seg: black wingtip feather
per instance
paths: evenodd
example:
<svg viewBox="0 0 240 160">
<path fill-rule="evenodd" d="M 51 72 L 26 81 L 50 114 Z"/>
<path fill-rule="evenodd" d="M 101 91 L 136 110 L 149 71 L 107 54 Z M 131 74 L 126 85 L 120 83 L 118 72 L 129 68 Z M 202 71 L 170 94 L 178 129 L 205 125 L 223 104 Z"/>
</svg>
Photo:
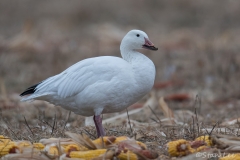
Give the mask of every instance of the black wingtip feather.
<svg viewBox="0 0 240 160">
<path fill-rule="evenodd" d="M 33 94 L 35 92 L 36 88 L 41 82 L 39 83 L 34 85 L 26 89 L 25 91 L 20 94 L 20 96 L 25 96 L 26 95 Z"/>
</svg>

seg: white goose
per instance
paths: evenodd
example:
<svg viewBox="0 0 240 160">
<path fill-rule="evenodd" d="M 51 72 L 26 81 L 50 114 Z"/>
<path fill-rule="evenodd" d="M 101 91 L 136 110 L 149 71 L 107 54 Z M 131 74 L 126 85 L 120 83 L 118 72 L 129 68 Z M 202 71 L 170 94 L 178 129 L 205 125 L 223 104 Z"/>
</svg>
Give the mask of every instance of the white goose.
<svg viewBox="0 0 240 160">
<path fill-rule="evenodd" d="M 121 43 L 120 47 L 122 58 L 110 56 L 104 56 L 85 59 L 73 65 L 61 73 L 51 77 L 25 90 L 20 96 L 24 96 L 21 101 L 36 100 L 43 100 L 51 103 L 55 105 L 58 105 L 77 114 L 85 116 L 94 116 L 94 121 L 98 136 L 104 136 L 105 134 L 102 124 L 101 114 L 106 113 L 118 112 L 125 109 L 139 100 L 150 91 L 154 83 L 155 75 L 155 67 L 152 61 L 144 55 L 135 50 L 144 48 L 152 50 L 158 50 L 150 40 L 145 32 L 138 30 L 131 30 L 126 34 Z"/>
</svg>

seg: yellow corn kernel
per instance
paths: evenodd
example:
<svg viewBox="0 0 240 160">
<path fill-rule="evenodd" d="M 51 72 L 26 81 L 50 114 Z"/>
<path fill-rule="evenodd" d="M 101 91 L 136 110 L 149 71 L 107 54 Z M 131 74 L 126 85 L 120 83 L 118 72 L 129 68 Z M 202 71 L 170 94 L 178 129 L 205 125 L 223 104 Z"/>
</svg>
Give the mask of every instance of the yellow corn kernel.
<svg viewBox="0 0 240 160">
<path fill-rule="evenodd" d="M 39 150 L 43 150 L 45 146 L 41 143 L 33 143 L 33 147 Z"/>
<path fill-rule="evenodd" d="M 220 158 L 219 160 L 240 160 L 240 153 L 236 153 L 238 154 L 230 154 L 226 156 Z"/>
<path fill-rule="evenodd" d="M 125 140 L 130 140 L 130 138 L 126 136 L 119 136 L 121 137 L 117 137 L 115 141 L 114 142 L 114 143 L 118 143 Z"/>
<path fill-rule="evenodd" d="M 139 141 L 136 141 L 137 144 L 143 149 L 147 149 L 147 146 L 143 143 Z"/>
<path fill-rule="evenodd" d="M 105 146 L 110 145 L 114 143 L 116 139 L 117 138 L 113 136 L 109 137 L 106 136 L 98 138 L 97 139 L 92 141 L 96 146 L 98 148 L 102 148 L 103 146 L 102 146 L 104 143 L 104 147 Z"/>
<path fill-rule="evenodd" d="M 169 142 L 167 145 L 168 147 L 168 152 L 170 156 L 176 156 L 174 157 L 180 156 L 184 156 L 193 152 L 193 149 L 191 147 L 189 142 L 183 139 L 179 139 L 179 140 Z"/>
<path fill-rule="evenodd" d="M 18 153 L 19 152 L 19 148 L 14 144 L 13 143 L 9 144 L 6 144 L 0 145 L 0 156 L 1 156 L 11 153 Z"/>
<path fill-rule="evenodd" d="M 60 142 L 60 145 L 64 148 L 65 148 L 69 145 L 71 144 L 61 144 Z M 74 142 L 73 144 L 75 144 Z"/>
<path fill-rule="evenodd" d="M 211 138 L 212 137 L 205 135 L 207 136 L 201 136 L 195 139 L 195 141 L 204 141 L 205 142 L 207 146 L 212 146 L 213 144 Z"/>
<path fill-rule="evenodd" d="M 61 147 L 65 148 L 64 149 L 64 153 L 66 149 L 66 148 L 71 146 L 76 147 L 77 145 L 78 150 L 76 151 L 80 150 L 78 151 L 85 151 L 90 150 L 88 148 L 82 145 L 76 144 L 77 143 L 72 143 L 70 144 L 66 144 L 62 145 L 61 143 Z"/>
<path fill-rule="evenodd" d="M 56 146 L 52 146 L 52 148 L 51 146 L 48 153 L 51 155 L 59 155 L 59 152 L 57 147 Z"/>
<path fill-rule="evenodd" d="M 54 156 L 58 156 L 59 154 L 59 150 L 58 146 L 57 146 L 54 144 L 50 145 L 45 146 L 44 151 L 46 151 L 48 155 Z"/>
<path fill-rule="evenodd" d="M 71 152 L 72 151 L 80 151 L 81 149 L 78 145 L 74 144 L 69 144 L 71 145 L 67 145 L 64 149 L 64 152 L 67 153 Z"/>
<path fill-rule="evenodd" d="M 105 149 L 99 149 L 97 150 L 81 151 L 74 151 L 70 152 L 67 156 L 71 158 L 82 158 L 86 160 L 90 160 L 94 158 L 99 157 L 101 155 L 105 154 L 107 150 Z"/>
<path fill-rule="evenodd" d="M 119 160 L 138 160 L 138 156 L 134 153 L 128 150 L 126 153 L 122 152 L 117 156 Z"/>
<path fill-rule="evenodd" d="M 0 140 L 0 145 L 3 144 L 7 144 L 11 142 L 12 141 L 8 138 L 1 135 Z"/>
</svg>

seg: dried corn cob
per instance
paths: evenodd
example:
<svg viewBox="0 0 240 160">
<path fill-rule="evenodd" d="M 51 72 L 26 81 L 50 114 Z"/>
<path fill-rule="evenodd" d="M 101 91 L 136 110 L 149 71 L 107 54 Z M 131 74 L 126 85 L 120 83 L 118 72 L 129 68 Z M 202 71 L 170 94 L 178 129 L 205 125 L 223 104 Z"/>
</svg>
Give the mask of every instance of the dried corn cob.
<svg viewBox="0 0 240 160">
<path fill-rule="evenodd" d="M 81 151 L 73 151 L 68 154 L 67 157 L 72 158 L 82 158 L 86 160 L 90 160 L 94 158 L 99 157 L 101 155 L 105 154 L 107 150 L 105 149 L 97 149 L 97 150 Z"/>
<path fill-rule="evenodd" d="M 196 137 L 195 141 L 201 141 L 205 142 L 207 146 L 212 146 L 213 144 L 210 136 L 201 136 L 197 138 Z"/>
<path fill-rule="evenodd" d="M 119 136 L 121 137 L 117 137 L 115 141 L 114 142 L 114 143 L 118 143 L 125 140 L 130 140 L 130 138 L 126 136 Z M 147 146 L 143 143 L 139 141 L 136 141 L 137 144 L 143 149 L 147 149 Z"/>
<path fill-rule="evenodd" d="M 7 144 L 11 142 L 12 141 L 8 138 L 1 135 L 0 136 L 0 145 L 3 144 Z"/>
<path fill-rule="evenodd" d="M 78 145 L 74 144 L 70 144 L 72 145 L 69 145 L 64 148 L 64 152 L 67 153 L 71 152 L 72 151 L 80 151 L 81 149 Z"/>
<path fill-rule="evenodd" d="M 59 152 L 57 146 L 51 146 L 48 151 L 48 154 L 51 155 L 59 155 Z"/>
<path fill-rule="evenodd" d="M 201 146 L 197 148 L 193 148 L 192 151 L 191 149 L 192 153 L 200 152 L 208 149 L 210 148 L 207 146 Z"/>
<path fill-rule="evenodd" d="M 118 143 L 125 140 L 130 140 L 130 138 L 126 136 L 120 136 L 119 138 L 118 136 L 114 142 L 117 143 Z"/>
<path fill-rule="evenodd" d="M 172 156 L 183 156 L 191 153 L 195 151 L 191 148 L 191 147 L 189 142 L 183 139 L 179 139 L 179 140 L 169 142 L 167 145 L 168 147 L 168 153 Z"/>
<path fill-rule="evenodd" d="M 63 149 L 60 145 L 60 149 L 56 144 L 53 144 L 45 146 L 44 151 L 46 151 L 48 155 L 53 156 L 58 156 L 61 154 L 59 153 L 63 151 Z"/>
<path fill-rule="evenodd" d="M 88 148 L 82 145 L 78 144 L 77 144 L 73 142 L 74 143 L 64 144 L 60 143 L 61 147 L 65 148 L 64 149 L 64 153 L 65 152 L 66 148 L 70 146 L 77 146 L 78 150 L 81 151 L 85 151 L 90 150 Z"/>
<path fill-rule="evenodd" d="M 117 138 L 113 136 L 109 137 L 105 136 L 103 137 L 101 137 L 97 139 L 92 141 L 96 146 L 98 148 L 103 148 L 103 147 L 114 143 L 116 139 Z"/>
<path fill-rule="evenodd" d="M 43 150 L 45 146 L 41 143 L 33 143 L 33 147 L 39 150 Z"/>
<path fill-rule="evenodd" d="M 126 153 L 122 152 L 117 156 L 120 160 L 138 160 L 138 156 L 134 153 L 128 150 Z"/>
<path fill-rule="evenodd" d="M 147 150 L 147 146 L 143 143 L 139 141 L 136 141 L 136 142 L 141 148 L 145 150 L 146 148 Z"/>
<path fill-rule="evenodd" d="M 138 155 L 129 150 L 128 147 L 121 151 L 116 151 L 116 148 L 112 148 L 108 150 L 106 149 L 90 150 L 84 146 L 78 144 L 70 139 L 63 140 L 54 138 L 46 139 L 44 139 L 48 145 L 45 146 L 43 143 L 32 143 L 28 141 L 22 141 L 14 142 L 9 139 L 4 137 L 0 135 L 0 156 L 2 156 L 11 153 L 16 153 L 27 154 L 31 152 L 35 153 L 39 153 L 40 150 L 43 150 L 45 154 L 44 155 L 51 158 L 51 157 L 56 158 L 56 156 L 61 156 L 64 151 L 68 157 L 73 158 L 80 158 L 87 159 L 100 158 L 111 159 L 115 156 L 116 156 L 120 159 L 124 160 L 131 159 L 139 159 Z M 131 140 L 131 139 L 125 136 L 117 137 L 118 138 L 111 136 L 113 137 L 107 137 L 99 138 L 93 141 L 89 139 L 93 145 L 94 145 L 102 147 L 103 142 L 105 146 L 109 145 L 114 144 L 120 145 L 120 142 L 125 141 L 123 142 L 129 144 L 126 142 Z M 134 146 L 131 142 L 129 145 L 134 148 L 140 151 L 148 151 L 144 149 L 146 149 L 146 145 L 144 143 L 132 140 L 136 146 Z M 56 144 L 60 143 L 60 147 Z M 140 156 L 145 154 L 142 154 L 139 152 Z M 89 150 L 87 151 L 82 151 L 84 150 Z M 86 139 L 86 137 L 82 138 Z M 61 143 L 62 141 L 64 144 Z"/>
<path fill-rule="evenodd" d="M 19 153 L 20 151 L 20 150 L 14 143 L 10 143 L 8 144 L 4 144 L 0 145 L 0 157 L 10 153 Z"/>
<path fill-rule="evenodd" d="M 68 150 L 69 149 L 69 147 L 74 147 L 78 149 L 76 151 L 86 151 L 90 149 L 86 148 L 85 146 L 79 144 L 73 143 L 72 144 L 64 145 L 61 144 L 61 145 L 64 148 L 64 152 L 67 153 L 66 150 Z M 68 148 L 68 149 L 67 148 Z"/>
</svg>

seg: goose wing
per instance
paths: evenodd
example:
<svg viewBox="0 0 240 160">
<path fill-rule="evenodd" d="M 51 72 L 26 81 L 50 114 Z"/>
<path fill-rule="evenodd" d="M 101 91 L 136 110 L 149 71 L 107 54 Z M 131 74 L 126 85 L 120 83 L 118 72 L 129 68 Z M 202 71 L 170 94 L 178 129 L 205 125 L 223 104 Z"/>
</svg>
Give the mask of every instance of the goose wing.
<svg viewBox="0 0 240 160">
<path fill-rule="evenodd" d="M 79 93 L 86 88 L 91 85 L 95 84 L 99 82 L 109 81 L 115 77 L 121 77 L 123 78 L 130 73 L 129 68 L 128 70 L 129 64 L 121 58 L 115 57 L 105 56 L 103 57 L 99 57 L 86 59 L 75 64 L 59 74 L 49 78 L 43 81 L 38 84 L 31 87 L 21 94 L 22 96 L 27 95 L 25 93 L 32 93 L 32 95 L 23 100 L 27 100 L 46 95 L 51 94 L 56 94 L 62 98 L 65 98 L 73 96 Z M 115 78 L 118 79 L 120 78 Z"/>
</svg>

